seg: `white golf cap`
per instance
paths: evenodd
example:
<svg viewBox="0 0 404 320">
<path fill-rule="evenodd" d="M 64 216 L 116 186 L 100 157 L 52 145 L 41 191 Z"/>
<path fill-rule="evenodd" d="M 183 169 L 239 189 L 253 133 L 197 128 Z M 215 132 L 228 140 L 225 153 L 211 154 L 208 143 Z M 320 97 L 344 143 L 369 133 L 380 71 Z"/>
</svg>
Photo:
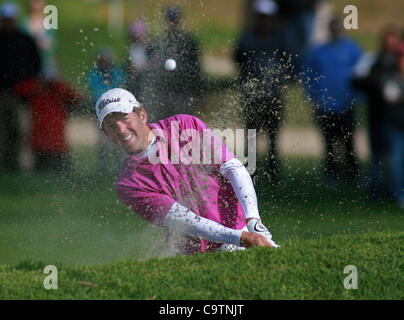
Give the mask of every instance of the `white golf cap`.
<svg viewBox="0 0 404 320">
<path fill-rule="evenodd" d="M 277 13 L 278 11 L 278 4 L 271 0 L 256 0 L 253 5 L 253 8 L 256 13 L 266 15 L 273 15 Z"/>
<path fill-rule="evenodd" d="M 138 102 L 133 94 L 126 90 L 121 88 L 115 88 L 107 91 L 102 94 L 97 100 L 95 108 L 96 108 L 96 114 L 99 124 L 100 130 L 102 127 L 102 123 L 104 119 L 108 114 L 113 112 L 130 113 L 133 111 L 133 108 L 140 107 L 140 103 Z"/>
</svg>

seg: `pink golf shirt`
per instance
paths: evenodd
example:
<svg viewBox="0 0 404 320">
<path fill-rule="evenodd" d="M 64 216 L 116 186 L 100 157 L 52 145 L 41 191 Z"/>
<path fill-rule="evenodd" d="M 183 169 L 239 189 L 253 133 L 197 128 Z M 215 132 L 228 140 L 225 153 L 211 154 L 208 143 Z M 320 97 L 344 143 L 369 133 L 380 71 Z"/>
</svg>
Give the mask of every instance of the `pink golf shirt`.
<svg viewBox="0 0 404 320">
<path fill-rule="evenodd" d="M 172 205 L 177 202 L 200 216 L 212 220 L 232 229 L 241 229 L 246 225 L 242 207 L 237 198 L 230 183 L 222 177 L 219 171 L 221 164 L 235 157 L 233 153 L 228 150 L 224 142 L 219 138 L 209 134 L 210 130 L 200 119 L 187 115 L 177 115 L 162 120 L 156 123 L 148 124 L 157 137 L 157 145 L 153 152 L 160 158 L 160 164 L 150 158 L 150 152 L 127 157 L 117 181 L 116 188 L 119 198 L 135 212 L 151 223 L 163 227 L 163 221 Z M 184 253 L 192 253 L 216 250 L 221 244 L 185 235 L 180 242 L 180 250 Z M 221 158 L 217 156 L 217 149 L 221 149 Z"/>
</svg>

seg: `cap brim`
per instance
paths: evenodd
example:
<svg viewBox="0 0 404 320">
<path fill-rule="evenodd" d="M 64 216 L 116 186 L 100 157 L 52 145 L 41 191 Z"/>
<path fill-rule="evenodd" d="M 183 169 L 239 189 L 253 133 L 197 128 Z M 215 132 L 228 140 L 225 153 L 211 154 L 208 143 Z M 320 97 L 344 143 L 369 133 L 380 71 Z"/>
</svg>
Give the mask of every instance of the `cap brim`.
<svg viewBox="0 0 404 320">
<path fill-rule="evenodd" d="M 125 113 L 127 114 L 132 112 L 134 108 L 139 106 L 139 104 L 128 105 L 124 106 L 122 104 L 119 103 L 115 104 L 110 104 L 106 107 L 103 109 L 98 118 L 100 130 L 102 127 L 103 121 L 108 114 L 113 113 Z"/>
</svg>

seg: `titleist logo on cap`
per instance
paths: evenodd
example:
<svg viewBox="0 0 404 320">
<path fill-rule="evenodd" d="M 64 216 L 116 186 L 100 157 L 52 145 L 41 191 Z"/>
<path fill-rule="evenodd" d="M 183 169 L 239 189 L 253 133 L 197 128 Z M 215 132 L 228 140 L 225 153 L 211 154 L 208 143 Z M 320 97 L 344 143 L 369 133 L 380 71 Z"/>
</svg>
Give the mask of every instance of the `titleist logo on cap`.
<svg viewBox="0 0 404 320">
<path fill-rule="evenodd" d="M 103 100 L 99 105 L 99 109 L 100 111 L 107 105 L 114 102 L 118 102 L 122 99 L 118 97 L 119 98 L 112 98 Z"/>
</svg>

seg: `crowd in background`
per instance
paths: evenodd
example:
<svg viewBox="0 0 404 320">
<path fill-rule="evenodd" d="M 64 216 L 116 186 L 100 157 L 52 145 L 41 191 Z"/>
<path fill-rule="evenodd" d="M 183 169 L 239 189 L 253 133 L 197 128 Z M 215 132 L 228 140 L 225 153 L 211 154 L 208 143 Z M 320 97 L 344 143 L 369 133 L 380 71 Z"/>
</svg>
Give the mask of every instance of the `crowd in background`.
<svg viewBox="0 0 404 320">
<path fill-rule="evenodd" d="M 43 27 L 43 16 L 44 0 L 29 0 L 28 5 L 28 16 L 23 21 L 19 19 L 20 8 L 11 2 L 2 4 L 0 10 L 0 40 L 2 44 L 0 51 L 0 94 L 2 101 L 0 109 L 0 138 L 1 142 L 0 163 L 0 171 L 19 171 L 21 152 L 25 150 L 33 157 L 33 170 L 40 172 L 52 170 L 62 173 L 67 172 L 70 164 L 68 142 L 66 136 L 66 124 L 69 114 L 81 99 L 79 94 L 59 76 L 54 57 L 54 38 L 52 33 Z"/>
<path fill-rule="evenodd" d="M 277 142 L 283 116 L 286 83 L 302 83 L 313 110 L 314 119 L 324 139 L 324 183 L 334 189 L 342 179 L 358 186 L 365 183 L 360 177 L 354 142 L 356 106 L 362 101 L 366 102 L 369 118 L 369 137 L 371 153 L 368 188 L 376 198 L 391 196 L 404 208 L 404 41 L 397 26 L 387 26 L 382 33 L 380 50 L 362 71 L 359 67 L 366 55 L 356 41 L 345 35 L 341 20 L 335 17 L 328 22 L 329 38 L 325 43 L 313 43 L 312 37 L 317 0 L 253 0 L 251 4 L 250 20 L 240 32 L 233 55 L 238 74 L 236 83 L 242 96 L 243 120 L 247 128 L 254 128 L 265 133 L 269 139 L 268 153 L 259 160 L 255 176 L 262 176 L 274 185 L 280 181 L 280 168 Z M 0 40 L 2 44 L 0 51 L 0 96 L 2 101 L 0 109 L 0 167 L 2 171 L 18 170 L 19 156 L 22 143 L 28 144 L 34 156 L 34 169 L 40 172 L 51 170 L 67 171 L 69 167 L 69 150 L 66 138 L 66 123 L 69 116 L 78 105 L 93 105 L 102 92 L 115 87 L 123 87 L 133 92 L 148 109 L 151 122 L 179 113 L 198 115 L 199 108 L 206 94 L 207 86 L 201 65 L 201 49 L 196 37 L 183 27 L 184 12 L 177 6 L 168 6 L 164 12 L 165 30 L 159 38 L 151 39 L 147 22 L 140 18 L 131 22 L 128 29 L 128 50 L 125 61 L 120 64 L 113 49 L 106 46 L 99 49 L 93 66 L 86 72 L 85 81 L 89 97 L 77 92 L 61 79 L 54 56 L 55 38 L 53 33 L 42 28 L 44 0 L 29 0 L 29 16 L 19 22 L 19 8 L 13 3 L 4 3 L 0 9 Z M 124 155 L 99 133 L 99 167 L 107 155 L 120 160 Z M 22 141 L 21 117 L 28 121 L 28 141 Z M 173 69 L 164 68 L 165 61 L 170 58 L 177 62 Z"/>
</svg>

